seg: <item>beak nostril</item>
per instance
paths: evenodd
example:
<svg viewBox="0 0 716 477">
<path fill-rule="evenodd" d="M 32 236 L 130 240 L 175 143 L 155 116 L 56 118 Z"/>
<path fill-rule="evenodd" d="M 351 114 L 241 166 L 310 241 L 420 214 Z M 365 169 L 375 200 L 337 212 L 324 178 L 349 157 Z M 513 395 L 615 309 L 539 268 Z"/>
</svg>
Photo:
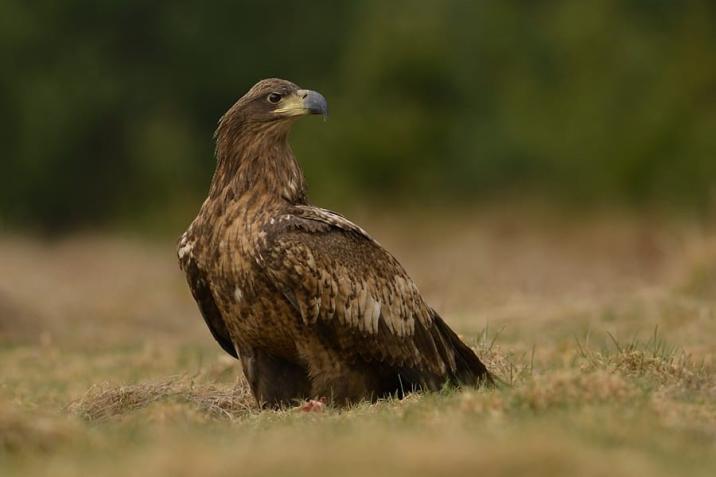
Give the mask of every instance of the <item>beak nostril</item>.
<svg viewBox="0 0 716 477">
<path fill-rule="evenodd" d="M 327 103 L 325 99 L 321 94 L 311 90 L 305 89 L 296 89 L 291 94 L 297 104 L 292 103 L 286 106 L 296 113 L 293 115 L 318 114 L 327 115 Z M 276 112 L 288 112 L 286 108 L 278 110 Z"/>
</svg>

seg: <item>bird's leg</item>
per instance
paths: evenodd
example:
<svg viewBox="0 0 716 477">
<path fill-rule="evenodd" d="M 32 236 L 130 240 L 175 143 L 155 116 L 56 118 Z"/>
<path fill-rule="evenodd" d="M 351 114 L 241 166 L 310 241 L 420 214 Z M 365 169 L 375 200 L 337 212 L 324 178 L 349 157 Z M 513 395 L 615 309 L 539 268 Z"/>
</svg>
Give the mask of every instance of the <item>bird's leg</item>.
<svg viewBox="0 0 716 477">
<path fill-rule="evenodd" d="M 244 373 L 254 396 L 258 404 L 263 407 L 278 408 L 289 406 L 298 401 L 306 399 L 310 394 L 310 384 L 306 369 L 300 365 L 267 353 L 260 349 L 248 346 L 244 346 L 239 349 Z"/>
<path fill-rule="evenodd" d="M 309 341 L 310 337 L 299 345 L 299 353 L 308 365 L 309 375 L 311 383 L 310 396 L 324 396 L 329 403 L 341 406 L 359 402 L 363 400 L 372 400 L 376 398 L 376 378 L 369 370 L 358 369 L 345 362 L 340 355 L 330 348 L 325 347 L 315 340 Z"/>
<path fill-rule="evenodd" d="M 363 401 L 374 401 L 376 397 L 374 380 L 367 374 L 358 370 L 352 369 L 344 365 L 336 370 L 325 370 L 317 374 L 311 373 L 312 379 L 311 395 L 318 396 L 327 396 L 330 403 L 340 406 L 350 405 Z"/>
</svg>

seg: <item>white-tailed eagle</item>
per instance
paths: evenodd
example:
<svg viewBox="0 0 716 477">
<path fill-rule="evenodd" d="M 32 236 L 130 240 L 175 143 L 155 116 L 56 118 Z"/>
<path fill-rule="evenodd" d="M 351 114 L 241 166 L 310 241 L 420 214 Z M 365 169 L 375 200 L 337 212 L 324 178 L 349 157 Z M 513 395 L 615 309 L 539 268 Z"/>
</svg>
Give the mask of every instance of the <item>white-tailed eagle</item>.
<svg viewBox="0 0 716 477">
<path fill-rule="evenodd" d="M 303 115 L 328 113 L 325 97 L 281 79 L 261 80 L 222 116 L 216 134 L 216 168 L 208 195 L 197 216 L 178 242 L 178 258 L 194 297 L 210 331 L 225 351 L 242 361 L 243 370 L 258 404 L 277 408 L 305 398 L 324 397 L 341 404 L 393 395 L 401 396 L 412 390 L 438 390 L 446 384 L 475 386 L 493 379 L 476 355 L 424 301 L 413 281 L 394 257 L 362 229 L 339 214 L 311 205 L 306 198 L 303 174 L 286 139 L 294 120 Z"/>
</svg>

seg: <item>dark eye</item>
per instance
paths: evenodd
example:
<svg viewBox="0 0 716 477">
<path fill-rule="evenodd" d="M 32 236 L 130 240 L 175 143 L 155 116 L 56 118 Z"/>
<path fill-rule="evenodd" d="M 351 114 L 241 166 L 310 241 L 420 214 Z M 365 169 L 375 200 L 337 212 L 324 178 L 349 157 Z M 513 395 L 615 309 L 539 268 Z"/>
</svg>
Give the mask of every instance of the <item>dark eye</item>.
<svg viewBox="0 0 716 477">
<path fill-rule="evenodd" d="M 271 93 L 267 96 L 267 100 L 271 103 L 275 104 L 279 102 L 282 98 L 282 94 L 278 93 L 273 92 L 275 93 Z"/>
</svg>

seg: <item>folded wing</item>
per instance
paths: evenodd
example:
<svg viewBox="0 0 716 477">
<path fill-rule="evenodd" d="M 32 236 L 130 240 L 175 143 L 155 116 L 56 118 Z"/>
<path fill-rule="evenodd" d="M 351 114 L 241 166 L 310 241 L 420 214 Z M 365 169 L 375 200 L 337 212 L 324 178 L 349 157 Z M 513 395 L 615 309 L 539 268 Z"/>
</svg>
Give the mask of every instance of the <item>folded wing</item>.
<svg viewBox="0 0 716 477">
<path fill-rule="evenodd" d="M 313 326 L 323 339 L 323 344 L 339 350 L 348 360 L 385 363 L 397 368 L 422 370 L 429 376 L 451 378 L 455 381 L 477 381 L 480 376 L 461 376 L 465 353 L 470 354 L 484 371 L 484 366 L 422 299 L 416 286 L 396 259 L 360 228 L 339 215 L 320 208 L 299 206 L 289 214 L 278 217 L 266 229 L 266 247 L 262 252 L 260 266 L 268 278 L 293 306 L 306 326 Z"/>
</svg>

